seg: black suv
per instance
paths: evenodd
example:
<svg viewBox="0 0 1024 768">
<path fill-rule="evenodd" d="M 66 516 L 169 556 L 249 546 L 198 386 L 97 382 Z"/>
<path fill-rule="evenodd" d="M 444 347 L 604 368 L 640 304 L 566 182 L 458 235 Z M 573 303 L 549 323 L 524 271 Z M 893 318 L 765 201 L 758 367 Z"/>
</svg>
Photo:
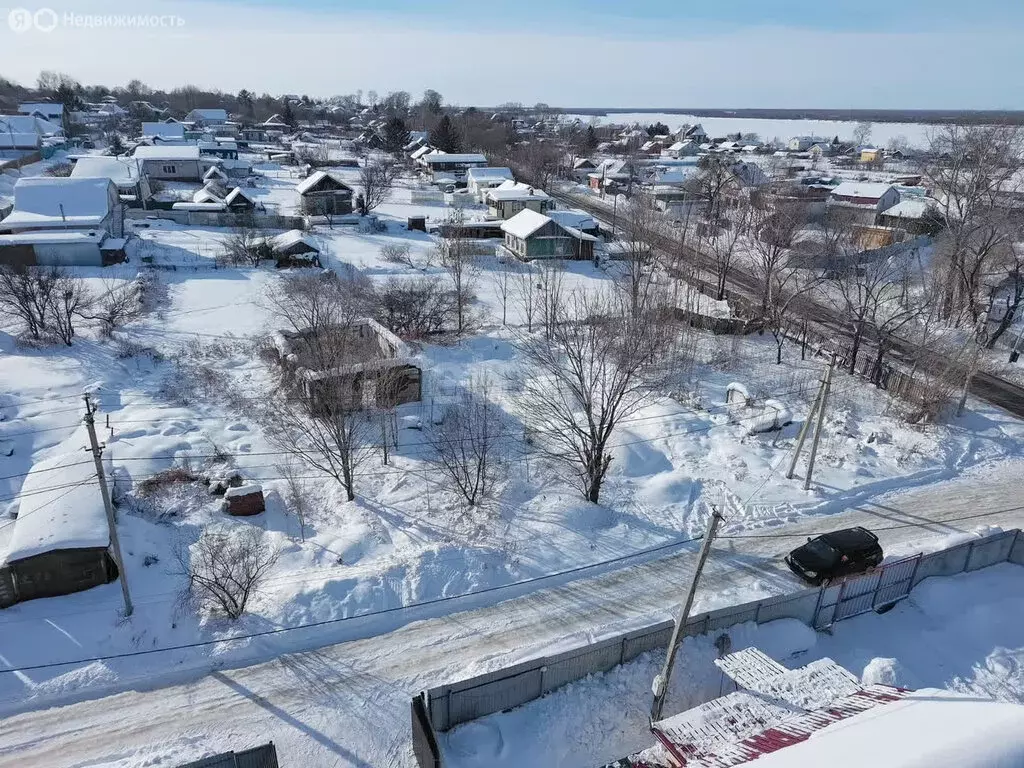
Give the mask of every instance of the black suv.
<svg viewBox="0 0 1024 768">
<path fill-rule="evenodd" d="M 791 570 L 803 579 L 815 585 L 819 585 L 828 580 L 862 572 L 881 563 L 884 556 L 876 535 L 861 526 L 824 534 L 815 538 L 808 538 L 807 543 L 793 550 L 784 560 Z"/>
</svg>

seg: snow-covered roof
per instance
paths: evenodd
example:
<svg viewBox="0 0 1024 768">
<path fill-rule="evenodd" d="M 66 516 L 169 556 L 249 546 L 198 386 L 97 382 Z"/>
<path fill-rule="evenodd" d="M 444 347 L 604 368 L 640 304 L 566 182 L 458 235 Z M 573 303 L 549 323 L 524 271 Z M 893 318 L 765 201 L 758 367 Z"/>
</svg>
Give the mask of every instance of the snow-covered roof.
<svg viewBox="0 0 1024 768">
<path fill-rule="evenodd" d="M 63 127 L 50 121 L 34 115 L 22 115 L 0 115 L 0 133 L 32 133 L 42 136 L 50 136 L 63 133 Z"/>
<path fill-rule="evenodd" d="M 101 230 L 52 229 L 54 230 L 36 230 L 19 233 L 0 235 L 0 247 L 10 245 L 59 244 L 92 243 L 105 247 L 111 238 L 105 238 L 106 232 Z"/>
<path fill-rule="evenodd" d="M 79 158 L 72 167 L 71 178 L 107 178 L 119 185 L 136 184 L 142 176 L 139 159 L 135 157 L 119 157 L 92 155 Z"/>
<path fill-rule="evenodd" d="M 27 148 L 31 147 L 38 148 L 41 142 L 41 138 L 37 133 L 31 132 L 14 133 L 4 132 L 0 134 L 0 148 L 7 149 L 12 149 Z"/>
<path fill-rule="evenodd" d="M 8 547 L 2 562 L 9 563 L 54 550 L 105 547 L 109 545 L 110 533 L 93 462 L 80 451 L 74 451 L 37 463 L 22 486 L 18 502 L 18 513 Z"/>
<path fill-rule="evenodd" d="M 203 179 L 208 181 L 215 178 L 225 180 L 228 178 L 226 172 L 220 167 L 216 165 L 212 165 L 203 175 Z"/>
<path fill-rule="evenodd" d="M 185 132 L 183 124 L 177 123 L 152 122 L 142 122 L 141 131 L 141 136 L 146 137 L 159 137 L 167 139 L 184 139 Z"/>
<path fill-rule="evenodd" d="M 19 178 L 14 187 L 15 201 L 14 211 L 3 221 L 5 227 L 52 225 L 59 228 L 64 225 L 79 226 L 99 225 L 110 213 L 111 199 L 110 188 L 114 183 L 108 178 L 40 177 Z"/>
<path fill-rule="evenodd" d="M 581 230 L 592 229 L 598 226 L 596 220 L 591 216 L 583 211 L 573 210 L 553 210 L 547 212 L 547 216 L 558 224 L 563 227 Z"/>
<path fill-rule="evenodd" d="M 314 188 L 326 178 L 330 179 L 342 188 L 350 189 L 349 185 L 331 174 L 322 170 L 318 170 L 296 185 L 296 191 L 301 195 Z"/>
<path fill-rule="evenodd" d="M 931 200 L 918 198 L 906 199 L 887 209 L 883 212 L 885 216 L 898 217 L 909 219 L 918 219 L 923 218 L 934 205 Z"/>
<path fill-rule="evenodd" d="M 314 240 L 301 230 L 293 229 L 270 238 L 269 243 L 272 248 L 276 251 L 284 251 L 300 243 L 302 243 L 319 252 L 319 248 Z"/>
<path fill-rule="evenodd" d="M 499 186 L 488 191 L 487 195 L 488 199 L 497 201 L 516 200 L 533 200 L 548 199 L 549 195 L 542 190 L 536 188 L 524 183 L 512 182 L 507 181 Z"/>
<path fill-rule="evenodd" d="M 483 154 L 475 153 L 441 153 L 434 155 L 428 155 L 423 159 L 429 165 L 443 163 L 486 163 L 486 159 Z"/>
<path fill-rule="evenodd" d="M 34 113 L 38 113 L 49 119 L 53 119 L 62 120 L 64 112 L 64 107 L 62 103 L 45 103 L 33 102 L 20 104 L 18 110 L 21 114 L 30 115 Z"/>
<path fill-rule="evenodd" d="M 413 151 L 410 155 L 410 159 L 416 160 L 436 150 L 428 144 L 424 144 L 418 148 Z"/>
<path fill-rule="evenodd" d="M 241 200 L 247 201 L 250 205 L 255 205 L 255 202 L 251 196 L 245 193 L 245 191 L 240 187 L 236 187 L 230 191 L 224 199 L 224 202 L 229 206 L 237 203 Z"/>
<path fill-rule="evenodd" d="M 223 198 L 213 189 L 209 186 L 205 186 L 193 193 L 192 200 L 193 203 L 216 203 L 221 204 L 225 202 Z"/>
<path fill-rule="evenodd" d="M 504 222 L 501 226 L 502 231 L 524 240 L 553 220 L 547 216 L 536 212 L 530 209 L 524 209 Z"/>
<path fill-rule="evenodd" d="M 226 121 L 228 117 L 227 110 L 220 108 L 203 108 L 201 109 L 194 109 L 188 114 L 187 119 L 210 121 Z"/>
<path fill-rule="evenodd" d="M 903 699 L 835 723 L 815 733 L 811 737 L 770 754 L 762 755 L 750 763 L 758 768 L 858 768 L 867 765 L 884 765 L 888 768 L 919 768 L 923 766 L 947 766 L 951 768 L 1006 768 L 1024 765 L 1024 705 L 989 701 L 935 689 L 917 691 Z"/>
<path fill-rule="evenodd" d="M 885 195 L 894 186 L 887 183 L 865 182 L 843 182 L 832 190 L 832 196 L 878 199 Z"/>
<path fill-rule="evenodd" d="M 178 160 L 198 160 L 200 153 L 198 145 L 190 144 L 186 145 L 176 145 L 138 146 L 134 151 L 134 156 L 145 160 Z"/>
<path fill-rule="evenodd" d="M 504 167 L 477 167 L 471 168 L 467 171 L 467 180 L 481 181 L 482 180 L 505 179 L 511 180 L 514 179 L 511 169 Z"/>
</svg>

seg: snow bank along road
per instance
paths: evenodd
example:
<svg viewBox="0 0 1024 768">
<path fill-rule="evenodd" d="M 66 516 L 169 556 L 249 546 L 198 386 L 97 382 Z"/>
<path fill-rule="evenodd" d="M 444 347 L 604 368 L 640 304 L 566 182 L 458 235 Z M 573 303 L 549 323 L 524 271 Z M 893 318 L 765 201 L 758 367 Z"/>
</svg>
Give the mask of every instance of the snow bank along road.
<svg viewBox="0 0 1024 768">
<path fill-rule="evenodd" d="M 535 654 L 582 643 L 590 638 L 666 617 L 679 598 L 696 554 L 690 549 L 666 557 L 473 610 L 413 623 L 383 635 L 289 655 L 251 667 L 216 671 L 195 681 L 154 690 L 135 690 L 40 711 L 23 713 L 0 722 L 0 766 L 118 766 L 169 766 L 216 751 L 243 747 L 271 739 L 277 744 L 282 766 L 410 766 L 408 697 L 424 687 L 494 669 Z M 943 538 L 982 525 L 1018 526 L 1024 523 L 1024 505 L 1019 494 L 1023 459 L 934 486 L 892 495 L 833 516 L 807 520 L 798 525 L 730 536 L 727 523 L 707 568 L 695 611 L 767 594 L 791 591 L 799 586 L 779 562 L 779 556 L 811 533 L 859 523 L 875 529 L 888 553 L 908 554 L 928 539 L 930 548 L 943 545 Z M 95 674 L 81 681 L 87 687 Z"/>
</svg>

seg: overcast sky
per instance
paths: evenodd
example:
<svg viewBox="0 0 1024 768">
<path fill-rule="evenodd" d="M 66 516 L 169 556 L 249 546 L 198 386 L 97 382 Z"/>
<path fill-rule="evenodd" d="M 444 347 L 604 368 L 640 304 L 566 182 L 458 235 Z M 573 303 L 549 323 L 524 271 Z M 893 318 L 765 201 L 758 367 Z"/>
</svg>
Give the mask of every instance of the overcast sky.
<svg viewBox="0 0 1024 768">
<path fill-rule="evenodd" d="M 693 10 L 690 0 L 515 0 L 511 2 L 399 0 L 279 0 L 191 2 L 97 0 L 93 2 L 22 5 L 53 31 L 10 29 L 7 7 L 0 18 L 0 75 L 31 85 L 42 68 L 68 72 L 84 83 L 123 84 L 135 77 L 162 89 L 188 83 L 234 91 L 241 89 L 322 96 L 372 90 L 440 91 L 449 103 L 487 105 L 511 101 L 569 106 L 648 107 L 1024 108 L 1024 2 L 1020 0 L 813 0 L 740 0 L 702 5 L 729 7 Z M 67 25 L 67 15 L 170 15 L 183 24 L 146 29 Z"/>
</svg>

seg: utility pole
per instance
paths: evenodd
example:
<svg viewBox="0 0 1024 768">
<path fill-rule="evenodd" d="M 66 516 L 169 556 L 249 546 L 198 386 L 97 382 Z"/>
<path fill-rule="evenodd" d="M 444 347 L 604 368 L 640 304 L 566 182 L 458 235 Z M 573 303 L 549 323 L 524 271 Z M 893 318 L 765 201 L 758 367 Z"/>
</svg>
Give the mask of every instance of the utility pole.
<svg viewBox="0 0 1024 768">
<path fill-rule="evenodd" d="M 126 571 L 121 553 L 114 512 L 106 482 L 102 458 L 102 448 L 98 443 L 95 430 L 94 411 L 89 394 L 85 394 L 84 398 L 86 409 L 84 420 L 90 441 L 90 450 L 93 456 L 108 524 L 112 551 L 119 573 L 125 608 L 125 617 L 133 614 L 133 607 L 129 591 Z"/>
<path fill-rule="evenodd" d="M 831 386 L 832 376 L 836 361 L 836 354 L 833 355 L 826 373 L 825 380 L 822 391 L 822 396 L 817 415 L 817 420 L 810 453 L 807 472 L 804 483 L 804 490 L 809 490 L 812 478 L 817 451 L 823 426 L 824 417 Z"/>
<path fill-rule="evenodd" d="M 824 390 L 826 376 L 823 376 L 819 383 L 819 387 L 809 412 L 801 428 L 791 461 L 787 472 L 785 476 L 788 479 L 792 479 L 794 475 L 799 456 L 802 451 L 809 429 L 810 424 L 815 420 L 815 416 L 819 408 Z"/>
<path fill-rule="evenodd" d="M 682 632 L 688 619 L 698 584 L 699 579 L 710 552 L 711 545 L 719 522 L 722 517 L 717 508 L 712 505 L 712 511 L 704 537 L 690 586 L 682 609 L 674 627 L 662 672 L 654 679 L 652 687 L 654 695 L 650 718 L 652 723 L 661 719 L 665 699 L 667 694 L 669 682 L 675 662 L 675 656 Z"/>
</svg>

